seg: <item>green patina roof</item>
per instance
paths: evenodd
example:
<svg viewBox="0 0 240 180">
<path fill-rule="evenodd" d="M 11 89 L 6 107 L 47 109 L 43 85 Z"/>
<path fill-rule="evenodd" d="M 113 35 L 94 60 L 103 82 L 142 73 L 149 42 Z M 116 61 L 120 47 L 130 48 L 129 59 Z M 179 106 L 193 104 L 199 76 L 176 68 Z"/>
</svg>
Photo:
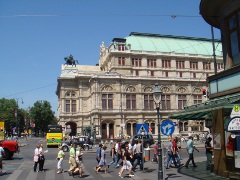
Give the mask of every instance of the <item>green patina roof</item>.
<svg viewBox="0 0 240 180">
<path fill-rule="evenodd" d="M 168 35 L 152 34 L 140 33 L 132 32 L 129 36 L 125 38 L 126 40 L 126 44 L 131 44 L 131 50 L 146 51 L 152 51 L 165 52 L 169 53 L 171 52 L 180 53 L 205 55 L 209 55 L 209 56 L 213 55 L 212 39 L 191 37 L 177 36 Z M 216 56 L 222 56 L 222 44 L 220 40 L 215 40 L 215 52 Z"/>
</svg>

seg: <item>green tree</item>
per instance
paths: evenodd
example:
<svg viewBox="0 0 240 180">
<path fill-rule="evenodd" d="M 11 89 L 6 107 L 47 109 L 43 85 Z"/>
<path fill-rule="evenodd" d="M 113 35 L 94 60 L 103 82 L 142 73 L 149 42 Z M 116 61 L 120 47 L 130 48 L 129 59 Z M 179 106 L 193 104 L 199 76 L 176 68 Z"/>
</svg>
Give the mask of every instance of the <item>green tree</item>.
<svg viewBox="0 0 240 180">
<path fill-rule="evenodd" d="M 7 99 L 3 98 L 1 99 L 0 100 L 0 121 L 4 121 L 5 123 L 5 130 L 8 135 L 10 135 L 12 132 L 12 128 L 17 126 L 17 122 L 20 130 L 21 129 L 23 124 L 24 116 L 23 110 L 18 108 L 18 105 L 16 100 L 14 99 Z M 17 119 L 16 121 L 15 111 L 16 107 L 18 111 L 17 110 L 18 116 L 17 114 Z"/>
<path fill-rule="evenodd" d="M 54 113 L 51 109 L 51 106 L 49 102 L 47 101 L 38 101 L 34 103 L 33 107 L 30 108 L 30 117 L 35 124 L 35 134 L 37 135 L 39 134 L 39 130 L 43 131 L 41 132 L 46 132 L 47 130 L 47 126 L 50 124 L 57 124 L 57 119 L 54 115 Z"/>
</svg>

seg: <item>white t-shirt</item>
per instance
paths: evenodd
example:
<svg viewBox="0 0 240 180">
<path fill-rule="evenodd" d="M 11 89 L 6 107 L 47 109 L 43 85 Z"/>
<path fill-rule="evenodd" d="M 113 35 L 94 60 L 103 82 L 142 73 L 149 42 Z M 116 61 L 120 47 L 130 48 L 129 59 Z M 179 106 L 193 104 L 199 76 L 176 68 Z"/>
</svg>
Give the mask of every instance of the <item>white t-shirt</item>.
<svg viewBox="0 0 240 180">
<path fill-rule="evenodd" d="M 1 159 L 4 151 L 4 150 L 1 146 L 0 148 L 0 157 Z"/>
<path fill-rule="evenodd" d="M 34 154 L 36 156 L 40 155 L 40 151 L 41 152 L 39 148 L 36 148 Z"/>
</svg>

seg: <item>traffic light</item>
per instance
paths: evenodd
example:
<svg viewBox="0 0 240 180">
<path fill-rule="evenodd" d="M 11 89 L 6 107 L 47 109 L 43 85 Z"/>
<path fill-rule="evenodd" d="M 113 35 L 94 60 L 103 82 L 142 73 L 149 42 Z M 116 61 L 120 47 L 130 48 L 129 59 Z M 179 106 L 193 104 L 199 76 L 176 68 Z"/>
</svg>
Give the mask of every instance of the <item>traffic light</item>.
<svg viewBox="0 0 240 180">
<path fill-rule="evenodd" d="M 204 88 L 202 88 L 202 93 L 205 97 L 206 95 L 206 89 Z"/>
<path fill-rule="evenodd" d="M 208 97 L 208 95 L 209 95 L 207 90 L 204 88 L 202 88 L 202 93 L 204 97 Z"/>
<path fill-rule="evenodd" d="M 93 132 L 96 132 L 96 127 L 94 125 L 93 130 Z"/>
</svg>

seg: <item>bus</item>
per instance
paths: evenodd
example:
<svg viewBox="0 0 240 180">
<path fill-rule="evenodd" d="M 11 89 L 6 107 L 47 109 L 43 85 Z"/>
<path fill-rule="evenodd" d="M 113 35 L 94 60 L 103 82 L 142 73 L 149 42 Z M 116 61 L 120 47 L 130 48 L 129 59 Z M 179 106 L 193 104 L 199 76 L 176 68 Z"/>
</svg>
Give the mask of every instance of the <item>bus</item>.
<svg viewBox="0 0 240 180">
<path fill-rule="evenodd" d="M 61 125 L 48 125 L 48 127 L 46 137 L 47 147 L 52 146 L 56 146 L 57 144 L 57 146 L 61 143 L 62 143 L 63 138 L 62 127 Z"/>
</svg>

